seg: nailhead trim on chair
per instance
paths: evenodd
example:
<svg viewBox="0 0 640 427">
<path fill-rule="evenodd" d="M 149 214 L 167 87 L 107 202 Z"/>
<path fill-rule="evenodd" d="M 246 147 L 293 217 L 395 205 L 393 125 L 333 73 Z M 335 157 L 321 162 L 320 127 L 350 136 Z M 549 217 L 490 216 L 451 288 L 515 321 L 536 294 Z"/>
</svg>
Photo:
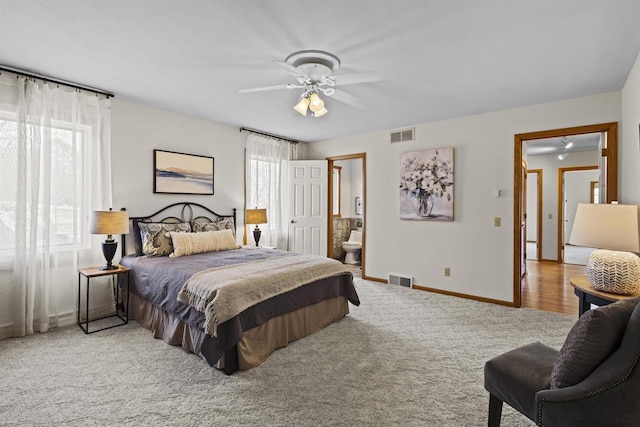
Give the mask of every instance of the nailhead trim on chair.
<svg viewBox="0 0 640 427">
<path fill-rule="evenodd" d="M 569 398 L 565 398 L 557 400 L 549 400 L 541 399 L 538 405 L 538 410 L 536 424 L 541 426 L 542 412 L 542 404 L 546 402 L 553 403 L 567 402 L 586 398 L 594 396 L 618 386 L 622 383 L 628 378 L 635 367 L 640 357 L 640 353 L 637 353 L 635 357 L 631 366 L 623 378 L 622 378 L 613 384 L 609 386 L 601 387 L 586 394 Z"/>
</svg>

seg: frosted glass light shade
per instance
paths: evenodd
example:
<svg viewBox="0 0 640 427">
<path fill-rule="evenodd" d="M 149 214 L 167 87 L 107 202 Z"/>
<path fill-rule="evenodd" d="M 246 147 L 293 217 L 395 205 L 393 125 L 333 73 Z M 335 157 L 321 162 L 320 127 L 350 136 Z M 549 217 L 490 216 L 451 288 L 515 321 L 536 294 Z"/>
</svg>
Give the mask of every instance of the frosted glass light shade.
<svg viewBox="0 0 640 427">
<path fill-rule="evenodd" d="M 319 97 L 317 93 L 313 92 L 310 96 L 310 100 L 309 109 L 315 113 L 319 112 L 320 111 L 324 108 L 324 104 L 323 100 Z"/>
<path fill-rule="evenodd" d="M 318 111 L 313 113 L 314 117 L 320 117 L 326 114 L 328 111 L 324 106 L 322 109 Z"/>
<path fill-rule="evenodd" d="M 294 110 L 301 114 L 301 115 L 306 116 L 308 106 L 309 106 L 310 101 L 308 97 L 304 97 L 300 99 L 300 100 L 293 108 L 295 109 Z"/>
</svg>

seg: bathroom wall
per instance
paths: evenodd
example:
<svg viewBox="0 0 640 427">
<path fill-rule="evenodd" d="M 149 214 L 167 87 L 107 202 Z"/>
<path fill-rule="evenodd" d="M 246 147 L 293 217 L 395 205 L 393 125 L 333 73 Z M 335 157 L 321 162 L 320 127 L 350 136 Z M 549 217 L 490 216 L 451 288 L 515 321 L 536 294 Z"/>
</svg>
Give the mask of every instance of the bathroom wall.
<svg viewBox="0 0 640 427">
<path fill-rule="evenodd" d="M 350 218 L 333 218 L 333 237 L 332 241 L 333 247 L 333 259 L 344 260 L 345 254 L 341 244 L 349 239 L 350 232 L 352 228 L 351 224 L 352 222 Z"/>
</svg>

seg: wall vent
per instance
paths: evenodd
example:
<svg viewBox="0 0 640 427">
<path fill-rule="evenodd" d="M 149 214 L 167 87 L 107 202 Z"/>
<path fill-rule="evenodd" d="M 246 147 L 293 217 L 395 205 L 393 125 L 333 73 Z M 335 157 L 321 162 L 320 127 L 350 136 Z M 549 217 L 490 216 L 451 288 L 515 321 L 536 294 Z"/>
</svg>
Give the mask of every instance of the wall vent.
<svg viewBox="0 0 640 427">
<path fill-rule="evenodd" d="M 415 128 L 407 128 L 409 129 L 404 129 L 390 132 L 390 143 L 396 143 L 403 142 L 414 141 Z"/>
<path fill-rule="evenodd" d="M 412 288 L 413 284 L 413 282 L 412 277 L 402 276 L 401 275 L 389 274 L 388 279 L 388 283 L 394 285 L 404 286 L 405 287 Z"/>
</svg>

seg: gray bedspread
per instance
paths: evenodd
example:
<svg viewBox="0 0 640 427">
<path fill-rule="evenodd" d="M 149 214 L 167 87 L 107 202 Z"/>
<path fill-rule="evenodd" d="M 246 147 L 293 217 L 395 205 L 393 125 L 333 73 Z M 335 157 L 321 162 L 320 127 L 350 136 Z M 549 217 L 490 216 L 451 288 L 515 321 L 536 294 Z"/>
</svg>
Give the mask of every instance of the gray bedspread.
<svg viewBox="0 0 640 427">
<path fill-rule="evenodd" d="M 130 278 L 130 291 L 145 300 L 173 315 L 192 326 L 204 331 L 205 316 L 188 305 L 178 301 L 177 296 L 185 282 L 196 272 L 212 268 L 278 257 L 290 257 L 292 253 L 279 250 L 246 247 L 241 249 L 206 253 L 176 258 L 163 257 L 125 256 L 120 263 L 131 269 Z M 254 305 L 233 318 L 219 325 L 216 337 L 205 333 L 199 345 L 201 354 L 212 367 L 227 351 L 231 351 L 242 338 L 242 333 L 262 324 L 271 319 L 332 298 L 344 297 L 356 306 L 360 304 L 351 272 L 326 278 L 308 284 Z"/>
<path fill-rule="evenodd" d="M 271 258 L 290 256 L 294 253 L 274 249 L 254 248 L 245 247 L 240 249 L 205 253 L 175 258 L 165 257 L 129 256 L 122 258 L 120 264 L 131 269 L 131 276 L 130 291 L 138 296 L 171 313 L 176 314 L 184 321 L 201 329 L 204 325 L 204 315 L 188 305 L 178 301 L 178 295 L 185 282 L 194 274 L 200 271 L 218 267 L 233 265 Z"/>
</svg>

